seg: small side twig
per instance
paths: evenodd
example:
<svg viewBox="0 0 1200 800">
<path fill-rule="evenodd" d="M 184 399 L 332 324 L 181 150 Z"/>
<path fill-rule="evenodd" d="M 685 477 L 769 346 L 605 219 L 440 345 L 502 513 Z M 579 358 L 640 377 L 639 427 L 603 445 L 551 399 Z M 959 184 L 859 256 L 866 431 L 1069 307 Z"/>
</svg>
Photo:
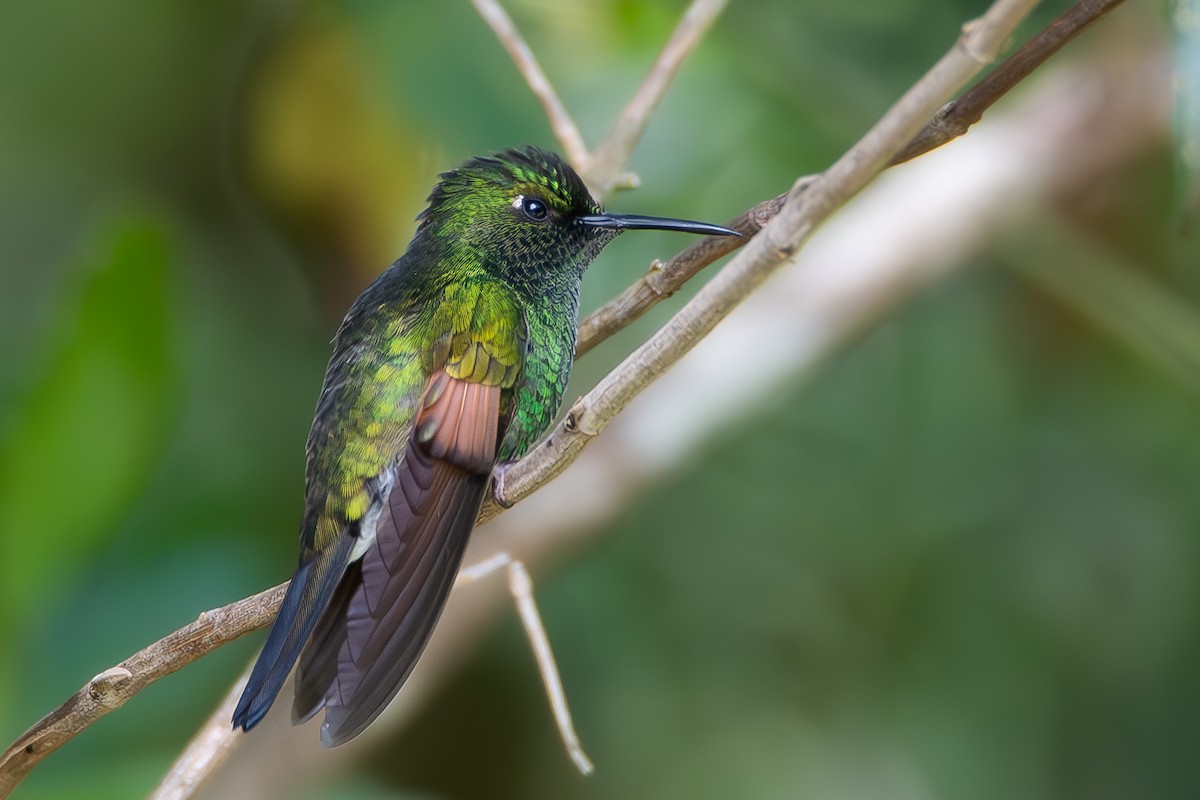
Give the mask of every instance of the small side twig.
<svg viewBox="0 0 1200 800">
<path fill-rule="evenodd" d="M 479 563 L 463 569 L 459 575 L 459 582 L 475 581 L 502 569 L 508 571 L 509 589 L 532 650 L 561 739 L 568 755 L 582 775 L 590 775 L 595 768 L 586 754 L 576 731 L 554 655 L 533 595 L 532 580 L 523 562 L 513 558 L 508 552 L 500 552 Z"/>
<path fill-rule="evenodd" d="M 602 202 L 614 188 L 635 186 L 637 178 L 625 172 L 626 164 L 650 117 L 684 62 L 702 38 L 726 4 L 728 0 L 694 0 L 633 96 L 608 134 L 594 152 L 589 153 L 581 133 L 555 92 L 549 80 L 510 18 L 496 0 L 471 0 L 474 6 L 499 39 L 544 109 L 552 129 L 568 160 L 582 176 L 597 199 Z"/>
<path fill-rule="evenodd" d="M 597 199 L 601 201 L 616 187 L 630 183 L 621 179 L 627 163 L 649 120 L 681 66 L 698 44 L 724 8 L 728 0 L 693 0 L 645 78 L 608 133 L 589 158 L 582 171 L 584 179 L 597 193 Z"/>
</svg>

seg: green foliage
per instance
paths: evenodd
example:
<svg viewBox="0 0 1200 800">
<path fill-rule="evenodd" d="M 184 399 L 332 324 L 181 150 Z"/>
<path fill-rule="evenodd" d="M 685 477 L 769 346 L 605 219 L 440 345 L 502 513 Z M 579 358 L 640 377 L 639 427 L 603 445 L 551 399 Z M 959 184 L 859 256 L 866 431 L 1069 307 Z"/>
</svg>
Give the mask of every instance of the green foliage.
<svg viewBox="0 0 1200 800">
<path fill-rule="evenodd" d="M 167 324 L 168 243 L 157 225 L 138 222 L 117 224 L 108 234 L 100 265 L 80 271 L 78 301 L 66 303 L 39 375 L 35 376 L 9 419 L 0 456 L 0 529 L 9 533 L 0 542 L 0 619 L 17 619 L 39 602 L 40 592 L 53 592 L 104 543 L 144 483 L 163 446 L 173 393 L 174 368 L 169 351 L 172 336 Z"/>
</svg>

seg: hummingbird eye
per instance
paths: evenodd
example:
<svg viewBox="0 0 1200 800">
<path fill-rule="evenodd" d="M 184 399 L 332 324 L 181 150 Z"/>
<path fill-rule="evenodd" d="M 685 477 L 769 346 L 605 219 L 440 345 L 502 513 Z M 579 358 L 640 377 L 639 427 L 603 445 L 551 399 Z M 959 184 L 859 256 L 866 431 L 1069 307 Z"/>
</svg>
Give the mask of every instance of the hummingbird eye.
<svg viewBox="0 0 1200 800">
<path fill-rule="evenodd" d="M 520 195 L 514 205 L 518 208 L 532 221 L 539 222 L 546 220 L 549 213 L 547 206 L 543 201 L 532 198 L 526 198 Z"/>
</svg>

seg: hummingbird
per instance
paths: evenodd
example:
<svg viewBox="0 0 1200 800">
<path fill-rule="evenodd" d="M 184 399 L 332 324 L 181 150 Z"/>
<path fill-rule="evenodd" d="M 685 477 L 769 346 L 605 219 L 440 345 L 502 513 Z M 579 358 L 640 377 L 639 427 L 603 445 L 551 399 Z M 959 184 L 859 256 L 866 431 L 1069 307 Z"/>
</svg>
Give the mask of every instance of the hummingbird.
<svg viewBox="0 0 1200 800">
<path fill-rule="evenodd" d="M 607 243 L 625 230 L 652 229 L 711 235 L 741 235 L 731 229 L 702 222 L 604 212 L 574 170 L 557 155 L 531 145 L 473 159 L 439 176 L 408 249 L 357 298 L 338 329 L 306 446 L 306 484 L 299 561 L 272 628 L 233 715 L 233 725 L 249 732 L 266 714 L 298 661 L 292 722 L 299 724 L 325 709 L 320 739 L 329 748 L 360 735 L 398 693 L 425 647 L 450 593 L 494 466 L 520 458 L 556 418 L 573 361 L 581 281 L 585 269 Z"/>
</svg>

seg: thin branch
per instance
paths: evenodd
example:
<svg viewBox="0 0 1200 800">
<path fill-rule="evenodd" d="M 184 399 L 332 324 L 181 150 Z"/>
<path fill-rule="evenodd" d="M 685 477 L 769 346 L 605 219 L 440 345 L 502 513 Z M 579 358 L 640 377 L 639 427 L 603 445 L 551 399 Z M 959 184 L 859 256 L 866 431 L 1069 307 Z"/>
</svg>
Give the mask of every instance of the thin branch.
<svg viewBox="0 0 1200 800">
<path fill-rule="evenodd" d="M 1080 0 L 958 99 L 944 106 L 891 162 L 893 166 L 920 156 L 962 135 L 997 101 L 1084 29 L 1120 4 L 1124 0 Z M 587 316 L 579 326 L 577 357 L 588 351 L 674 293 L 706 266 L 744 245 L 748 239 L 714 238 L 703 239 L 666 262 L 654 262 L 649 271 L 618 296 Z M 782 209 L 786 194 L 761 203 L 727 224 L 749 237 L 753 235 Z"/>
<path fill-rule="evenodd" d="M 139 651 L 117 665 L 95 676 L 74 695 L 17 739 L 0 757 L 0 797 L 6 797 L 34 766 L 46 756 L 103 716 L 120 707 L 148 685 L 245 634 L 269 625 L 277 613 L 287 584 L 282 584 L 245 599 L 200 614 L 197 620 Z"/>
<path fill-rule="evenodd" d="M 906 147 L 892 159 L 892 165 L 902 163 L 932 150 L 964 134 L 992 105 L 1092 23 L 1121 4 L 1125 0 L 1080 0 L 1027 42 L 1000 66 L 959 98 L 943 107 Z"/>
<path fill-rule="evenodd" d="M 562 147 L 569 162 L 578 168 L 588 163 L 590 159 L 588 148 L 579 129 L 563 105 L 529 47 L 519 33 L 511 19 L 496 0 L 472 0 L 473 5 L 484 20 L 492 29 L 541 104 L 555 137 Z"/>
<path fill-rule="evenodd" d="M 496 0 L 471 0 L 478 12 L 492 29 L 541 104 L 553 131 L 570 163 L 575 166 L 598 200 L 602 201 L 615 188 L 636 185 L 636 177 L 625 173 L 625 167 L 652 114 L 678 71 L 723 9 L 728 0 L 693 0 L 646 76 L 608 134 L 594 152 L 589 153 L 581 133 L 555 92 L 549 80 L 510 18 Z"/>
<path fill-rule="evenodd" d="M 249 664 L 214 711 L 177 759 L 152 793 L 148 796 L 148 800 L 184 800 L 194 796 L 204 783 L 235 751 L 238 738 L 232 730 L 231 720 L 238 701 L 247 683 L 253 664 Z M 273 621 L 275 615 L 274 610 L 270 616 Z"/>
<path fill-rule="evenodd" d="M 650 117 L 683 63 L 695 48 L 724 8 L 728 0 L 694 0 L 691 4 L 631 100 L 623 110 L 612 128 L 589 158 L 582 171 L 584 179 L 597 193 L 597 199 L 601 201 L 618 185 L 633 150 L 643 133 Z"/>
<path fill-rule="evenodd" d="M 499 552 L 484 561 L 461 570 L 457 579 L 463 583 L 480 579 L 502 569 L 507 572 L 509 591 L 529 642 L 560 737 L 568 756 L 582 775 L 590 775 L 595 769 L 584 749 L 576 731 L 554 655 L 534 597 L 532 579 L 525 564 L 507 552 Z"/>
<path fill-rule="evenodd" d="M 966 27 L 953 48 L 885 114 L 865 136 L 813 183 L 795 187 L 781 211 L 680 312 L 574 405 L 542 444 L 521 461 L 506 468 L 495 487 L 495 503 L 485 508 L 485 518 L 493 513 L 494 505 L 511 506 L 563 471 L 631 400 L 688 351 L 739 303 L 775 271 L 791 260 L 819 225 L 879 173 L 913 137 L 940 106 L 997 55 L 1019 23 L 1035 6 L 1038 0 L 997 0 L 982 17 Z"/>
</svg>

